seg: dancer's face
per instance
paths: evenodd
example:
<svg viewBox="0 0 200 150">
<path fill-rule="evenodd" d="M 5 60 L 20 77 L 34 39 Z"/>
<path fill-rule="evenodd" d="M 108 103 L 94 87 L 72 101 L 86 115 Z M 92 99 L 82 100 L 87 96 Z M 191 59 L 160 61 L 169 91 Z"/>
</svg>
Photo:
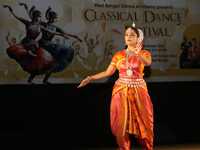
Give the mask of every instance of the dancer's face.
<svg viewBox="0 0 200 150">
<path fill-rule="evenodd" d="M 51 18 L 47 21 L 50 23 L 54 23 L 57 22 L 57 18 Z"/>
<path fill-rule="evenodd" d="M 42 17 L 38 16 L 34 18 L 33 17 L 33 22 L 41 23 L 39 22 L 41 22 L 41 18 Z"/>
<path fill-rule="evenodd" d="M 137 33 L 131 28 L 127 28 L 125 32 L 125 43 L 128 47 L 129 46 L 135 47 L 137 43 L 138 37 Z"/>
</svg>

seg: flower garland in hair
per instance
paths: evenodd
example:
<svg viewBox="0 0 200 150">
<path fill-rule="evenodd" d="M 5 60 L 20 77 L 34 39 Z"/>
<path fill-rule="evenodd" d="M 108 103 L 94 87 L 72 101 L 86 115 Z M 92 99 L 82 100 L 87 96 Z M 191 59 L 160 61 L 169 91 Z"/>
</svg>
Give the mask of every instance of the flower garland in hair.
<svg viewBox="0 0 200 150">
<path fill-rule="evenodd" d="M 141 29 L 137 28 L 138 32 L 139 32 L 139 36 L 136 47 L 138 53 L 143 47 L 144 34 L 143 31 Z M 136 28 L 136 26 L 134 22 L 132 23 L 132 27 Z"/>
</svg>

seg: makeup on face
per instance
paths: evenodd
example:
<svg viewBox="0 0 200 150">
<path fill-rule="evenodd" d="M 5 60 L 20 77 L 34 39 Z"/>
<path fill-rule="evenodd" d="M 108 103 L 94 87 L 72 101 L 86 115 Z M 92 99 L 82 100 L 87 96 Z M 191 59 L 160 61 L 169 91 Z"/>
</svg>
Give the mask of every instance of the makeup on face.
<svg viewBox="0 0 200 150">
<path fill-rule="evenodd" d="M 126 30 L 125 33 L 125 40 L 126 44 L 130 43 L 130 42 L 135 44 L 137 40 L 137 38 L 138 38 L 136 33 L 135 32 L 135 31 L 130 28 Z"/>
</svg>

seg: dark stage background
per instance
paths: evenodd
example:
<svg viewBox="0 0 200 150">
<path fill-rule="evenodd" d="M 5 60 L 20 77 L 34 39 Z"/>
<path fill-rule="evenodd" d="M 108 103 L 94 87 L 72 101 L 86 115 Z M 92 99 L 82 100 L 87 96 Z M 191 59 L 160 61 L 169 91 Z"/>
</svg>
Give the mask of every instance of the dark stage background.
<svg viewBox="0 0 200 150">
<path fill-rule="evenodd" d="M 58 145 L 66 148 L 73 147 L 85 148 L 88 147 L 115 147 L 116 144 L 110 130 L 109 121 L 109 111 L 111 94 L 112 90 L 113 82 L 99 84 L 93 83 L 83 88 L 79 89 L 76 88 L 77 84 L 41 85 L 43 84 L 29 85 L 0 85 L 0 135 L 2 139 L 7 139 L 10 141 L 22 144 L 25 142 L 30 142 L 34 145 L 41 144 L 45 146 Z M 155 145 L 186 144 L 200 143 L 200 129 L 199 116 L 200 112 L 199 103 L 200 98 L 199 97 L 200 82 L 151 82 L 147 83 L 150 95 L 154 105 L 155 127 Z"/>
</svg>

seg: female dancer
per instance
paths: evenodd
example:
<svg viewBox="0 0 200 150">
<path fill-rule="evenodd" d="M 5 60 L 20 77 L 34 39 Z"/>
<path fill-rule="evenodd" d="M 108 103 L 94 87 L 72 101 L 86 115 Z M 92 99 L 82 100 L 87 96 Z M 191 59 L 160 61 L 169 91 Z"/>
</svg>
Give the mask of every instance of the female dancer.
<svg viewBox="0 0 200 150">
<path fill-rule="evenodd" d="M 112 132 L 115 137 L 120 150 L 130 150 L 131 146 L 130 135 L 134 135 L 141 143 L 146 150 L 153 150 L 153 106 L 150 98 L 145 80 L 143 78 L 143 74 L 144 66 L 147 66 L 151 64 L 151 52 L 142 49 L 143 36 L 143 32 L 133 26 L 128 26 L 125 31 L 125 39 L 126 49 L 119 51 L 114 55 L 110 64 L 106 70 L 102 72 L 98 73 L 94 75 L 88 76 L 79 84 L 78 88 L 82 87 L 86 85 L 91 81 L 111 76 L 118 68 L 119 72 L 119 77 L 115 84 L 113 88 L 112 95 L 111 105 L 110 110 L 110 120 Z"/>
</svg>

